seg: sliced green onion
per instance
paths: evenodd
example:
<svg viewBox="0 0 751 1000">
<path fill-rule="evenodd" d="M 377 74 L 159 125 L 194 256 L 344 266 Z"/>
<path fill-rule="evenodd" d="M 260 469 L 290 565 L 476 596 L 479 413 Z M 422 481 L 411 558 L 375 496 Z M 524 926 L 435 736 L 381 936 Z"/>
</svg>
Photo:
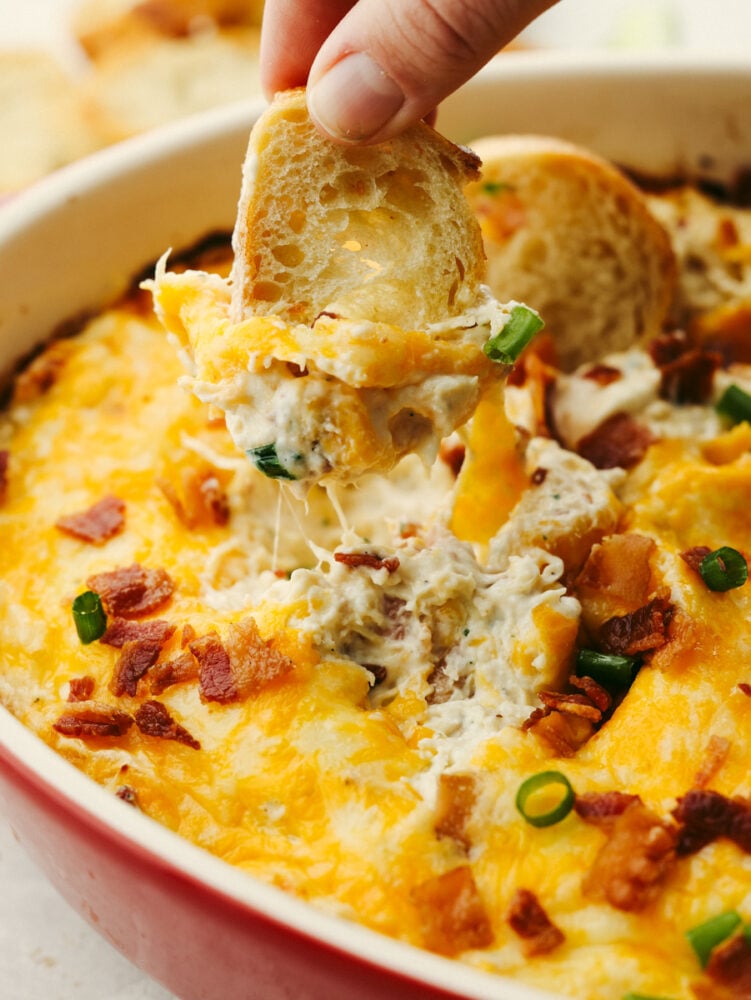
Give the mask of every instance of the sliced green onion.
<svg viewBox="0 0 751 1000">
<path fill-rule="evenodd" d="M 293 480 L 297 478 L 285 468 L 279 459 L 275 443 L 266 445 L 248 450 L 246 453 L 257 469 L 269 478 Z"/>
<path fill-rule="evenodd" d="M 668 998 L 653 996 L 655 995 L 649 995 L 637 993 L 630 992 L 623 996 L 622 1000 L 668 1000 Z"/>
<path fill-rule="evenodd" d="M 537 313 L 523 305 L 516 305 L 511 311 L 510 317 L 500 332 L 486 342 L 483 348 L 485 354 L 493 361 L 506 364 L 512 364 L 531 340 L 544 326 L 544 322 Z"/>
<path fill-rule="evenodd" d="M 495 195 L 505 191 L 514 191 L 514 186 L 506 182 L 489 180 L 482 183 L 482 191 L 490 195 Z"/>
<path fill-rule="evenodd" d="M 729 418 L 736 423 L 747 421 L 751 423 L 751 396 L 735 384 L 731 384 L 725 390 L 714 407 L 720 414 Z"/>
<path fill-rule="evenodd" d="M 704 968 L 708 963 L 712 950 L 726 939 L 738 928 L 742 921 L 740 915 L 734 910 L 722 913 L 709 919 L 686 932 L 686 937 Z"/>
<path fill-rule="evenodd" d="M 607 688 L 629 686 L 633 678 L 637 663 L 636 657 L 602 653 L 589 649 L 582 649 L 577 653 L 576 662 L 576 676 L 588 676 Z"/>
<path fill-rule="evenodd" d="M 527 778 L 518 789 L 515 802 L 517 809 L 528 823 L 536 827 L 545 827 L 558 823 L 566 817 L 573 807 L 575 799 L 575 794 L 571 785 L 565 775 L 557 771 L 545 771 Z M 544 811 L 531 811 L 528 807 L 529 800 L 544 790 L 549 790 L 554 786 L 560 786 L 562 793 L 555 804 Z"/>
<path fill-rule="evenodd" d="M 86 591 L 77 596 L 74 600 L 72 606 L 72 613 L 74 622 L 79 638 L 83 644 L 88 644 L 100 638 L 106 630 L 107 618 L 103 608 L 100 596 L 92 591 Z"/>
<path fill-rule="evenodd" d="M 745 557 L 738 551 L 730 547 L 724 546 L 710 553 L 704 557 L 699 566 L 699 571 L 705 584 L 710 590 L 721 592 L 740 587 L 745 584 L 748 578 L 748 567 Z"/>
</svg>

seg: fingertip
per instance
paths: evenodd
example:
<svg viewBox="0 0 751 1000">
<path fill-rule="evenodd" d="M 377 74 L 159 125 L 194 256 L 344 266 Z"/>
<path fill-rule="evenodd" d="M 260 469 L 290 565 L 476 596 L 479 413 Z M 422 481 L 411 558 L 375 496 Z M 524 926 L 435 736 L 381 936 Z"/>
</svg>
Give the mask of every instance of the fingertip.
<svg viewBox="0 0 751 1000">
<path fill-rule="evenodd" d="M 405 95 L 399 86 L 368 53 L 360 51 L 346 54 L 322 73 L 317 73 L 314 65 L 308 85 L 308 105 L 311 116 L 321 130 L 337 141 L 353 143 L 371 140 L 384 132 L 405 104 Z"/>
</svg>

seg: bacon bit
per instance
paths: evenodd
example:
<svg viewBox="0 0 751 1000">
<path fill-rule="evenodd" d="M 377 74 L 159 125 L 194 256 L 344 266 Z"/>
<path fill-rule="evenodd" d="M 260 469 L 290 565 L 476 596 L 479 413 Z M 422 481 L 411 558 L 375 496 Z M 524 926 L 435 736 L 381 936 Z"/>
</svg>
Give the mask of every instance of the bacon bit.
<svg viewBox="0 0 751 1000">
<path fill-rule="evenodd" d="M 524 355 L 514 363 L 507 376 L 507 386 L 523 388 L 527 380 L 527 374 Z"/>
<path fill-rule="evenodd" d="M 511 386 L 528 386 L 534 415 L 534 422 L 533 434 L 544 437 L 557 438 L 552 403 L 558 376 L 558 371 L 541 356 L 540 349 L 543 345 L 542 338 L 538 337 L 530 349 L 526 350 L 511 370 L 506 383 Z"/>
<path fill-rule="evenodd" d="M 584 718 L 596 723 L 600 722 L 602 718 L 602 712 L 586 695 L 547 691 L 541 691 L 538 696 L 545 706 L 559 712 Z"/>
<path fill-rule="evenodd" d="M 615 908 L 628 912 L 639 911 L 651 902 L 660 891 L 661 884 L 675 861 L 676 831 L 664 822 L 637 798 L 612 820 L 607 829 L 608 839 L 601 848 L 583 883 L 583 891 L 589 898 L 608 901 Z"/>
<path fill-rule="evenodd" d="M 379 634 L 398 640 L 403 639 L 406 633 L 406 622 L 410 614 L 406 609 L 406 600 L 389 594 L 384 594 L 383 601 L 383 613 L 387 621 L 387 626 L 379 630 Z"/>
<path fill-rule="evenodd" d="M 712 550 L 707 546 L 695 546 L 679 554 L 681 558 L 694 572 L 699 573 L 701 564 L 706 556 L 710 554 Z"/>
<path fill-rule="evenodd" d="M 593 546 L 586 562 L 575 584 L 577 594 L 580 598 L 605 599 L 610 603 L 619 605 L 622 610 L 635 611 L 646 602 L 649 592 L 651 573 L 648 561 L 657 546 L 651 538 L 635 533 L 623 533 L 609 536 L 600 543 Z"/>
<path fill-rule="evenodd" d="M 621 370 L 613 366 L 600 363 L 594 365 L 582 374 L 584 378 L 594 381 L 599 385 L 603 387 L 621 379 L 623 375 Z"/>
<path fill-rule="evenodd" d="M 554 756 L 567 758 L 573 756 L 584 745 L 594 732 L 594 724 L 591 720 L 578 715 L 563 714 L 562 712 L 539 709 L 532 713 L 523 726 L 543 740 L 553 751 Z"/>
<path fill-rule="evenodd" d="M 69 682 L 69 691 L 67 699 L 68 702 L 73 702 L 90 701 L 95 688 L 95 679 L 91 676 L 87 676 L 72 678 Z"/>
<path fill-rule="evenodd" d="M 551 921 L 535 894 L 527 889 L 521 888 L 516 890 L 512 898 L 506 918 L 513 931 L 523 939 L 522 950 L 526 957 L 548 953 L 560 945 L 565 939 L 563 932 Z"/>
<path fill-rule="evenodd" d="M 727 760 L 731 745 L 729 739 L 712 734 L 705 750 L 705 757 L 694 779 L 693 785 L 695 789 L 704 789 L 713 779 Z"/>
<path fill-rule="evenodd" d="M 256 695 L 270 684 L 284 676 L 294 669 L 294 662 L 287 656 L 262 639 L 255 621 L 252 617 L 247 617 L 230 626 L 224 642 L 229 656 L 240 700 Z"/>
<path fill-rule="evenodd" d="M 491 923 L 479 893 L 470 866 L 458 867 L 424 882 L 414 888 L 412 894 L 421 922 L 425 947 L 437 953 L 452 957 L 467 950 L 487 947 L 493 943 L 494 937 Z"/>
<path fill-rule="evenodd" d="M 202 701 L 213 701 L 221 703 L 227 703 L 238 700 L 238 690 L 233 675 L 229 656 L 217 634 L 210 634 L 193 640 L 188 647 L 199 663 L 199 684 Z"/>
<path fill-rule="evenodd" d="M 632 802 L 641 801 L 638 795 L 613 790 L 605 792 L 596 792 L 577 794 L 574 803 L 574 810 L 583 821 L 602 827 L 609 827 L 617 816 L 621 815 Z"/>
<path fill-rule="evenodd" d="M 639 423 L 628 413 L 618 411 L 578 441 L 576 451 L 598 469 L 607 469 L 619 467 L 628 469 L 640 462 L 654 439 L 650 430 L 644 425 Z"/>
<path fill-rule="evenodd" d="M 434 828 L 438 838 L 447 837 L 453 839 L 467 850 L 472 846 L 467 827 L 477 798 L 476 781 L 471 774 L 441 774 L 439 779 Z"/>
<path fill-rule="evenodd" d="M 202 700 L 226 703 L 243 700 L 257 694 L 267 686 L 294 669 L 294 662 L 262 639 L 253 618 L 249 617 L 230 625 L 224 645 L 214 633 L 190 642 L 189 648 L 199 663 L 199 682 Z"/>
<path fill-rule="evenodd" d="M 55 527 L 62 532 L 89 543 L 100 545 L 123 530 L 125 523 L 125 503 L 116 496 L 108 495 L 86 510 L 61 517 L 55 523 Z"/>
<path fill-rule="evenodd" d="M 131 786 L 123 785 L 118 788 L 115 793 L 116 797 L 127 803 L 129 805 L 136 807 L 137 805 L 137 796 L 135 790 Z"/>
<path fill-rule="evenodd" d="M 160 568 L 148 569 L 135 562 L 130 566 L 91 576 L 86 581 L 86 586 L 100 596 L 108 614 L 115 617 L 138 618 L 157 610 L 169 600 L 174 590 L 174 583 L 166 571 Z"/>
<path fill-rule="evenodd" d="M 677 852 L 680 857 L 695 853 L 719 837 L 730 839 L 744 852 L 751 853 L 751 802 L 745 798 L 735 797 L 731 799 L 717 792 L 704 789 L 693 789 L 679 800 L 671 814 L 681 826 L 678 839 Z"/>
<path fill-rule="evenodd" d="M 373 675 L 373 682 L 372 687 L 382 683 L 386 680 L 388 675 L 387 668 L 383 665 L 371 663 L 360 663 L 361 666 Z"/>
<path fill-rule="evenodd" d="M 714 373 L 722 363 L 722 356 L 718 351 L 693 347 L 684 331 L 676 330 L 656 338 L 650 345 L 650 356 L 661 372 L 661 383 L 660 394 L 662 398 L 677 404 L 695 403 L 700 404 L 708 401 L 712 393 Z"/>
<path fill-rule="evenodd" d="M 56 382 L 66 362 L 69 350 L 65 341 L 54 341 L 28 365 L 16 378 L 13 389 L 13 404 L 29 404 L 50 390 Z"/>
<path fill-rule="evenodd" d="M 334 552 L 334 560 L 352 568 L 356 568 L 364 566 L 378 570 L 385 568 L 390 574 L 395 572 L 399 568 L 400 562 L 398 557 L 393 557 L 383 558 L 371 553 L 345 552 Z"/>
<path fill-rule="evenodd" d="M 7 496 L 8 482 L 8 470 L 10 454 L 8 450 L 0 450 L 0 504 L 4 503 Z"/>
<path fill-rule="evenodd" d="M 541 485 L 545 480 L 549 470 L 542 467 L 537 467 L 532 473 L 530 479 L 532 485 Z"/>
<path fill-rule="evenodd" d="M 600 645 L 605 652 L 623 655 L 631 655 L 659 648 L 667 642 L 669 626 L 674 612 L 674 607 L 667 597 L 658 596 L 636 611 L 609 619 L 601 626 L 599 634 Z"/>
<path fill-rule="evenodd" d="M 751 684 L 744 682 L 739 682 L 737 686 L 740 691 L 746 696 L 751 697 Z"/>
<path fill-rule="evenodd" d="M 156 483 L 172 507 L 179 521 L 190 529 L 214 525 L 221 527 L 228 523 L 230 516 L 230 510 L 228 498 L 215 470 L 190 468 L 182 471 L 180 491 L 175 487 L 171 480 L 163 477 L 157 478 Z"/>
<path fill-rule="evenodd" d="M 193 737 L 184 727 L 176 722 L 162 703 L 155 700 L 149 700 L 140 705 L 135 714 L 135 722 L 141 732 L 146 735 L 162 739 L 173 740 L 197 750 L 201 749 L 200 742 Z"/>
<path fill-rule="evenodd" d="M 461 443 L 451 444 L 444 440 L 441 442 L 439 450 L 439 457 L 449 468 L 455 478 L 458 477 L 464 462 L 466 454 L 466 447 Z"/>
<path fill-rule="evenodd" d="M 735 934 L 712 950 L 705 971 L 705 977 L 692 985 L 693 991 L 699 1000 L 749 1000 L 751 996 L 751 941 L 743 932 Z"/>
<path fill-rule="evenodd" d="M 161 649 L 161 643 L 147 640 L 135 640 L 125 642 L 115 668 L 110 684 L 110 689 L 116 697 L 121 697 L 126 694 L 132 697 L 136 695 L 139 680 L 155 664 Z"/>
<path fill-rule="evenodd" d="M 296 378 L 307 376 L 310 372 L 306 366 L 301 366 L 295 362 L 289 361 L 287 363 L 287 367 L 290 373 Z M 330 315 L 328 314 L 320 314 L 323 315 Z"/>
<path fill-rule="evenodd" d="M 154 694 L 160 694 L 168 688 L 177 684 L 195 680 L 199 677 L 199 663 L 190 651 L 186 650 L 174 659 L 156 664 L 149 675 L 149 689 Z"/>
<path fill-rule="evenodd" d="M 569 683 L 583 692 L 586 697 L 603 713 L 606 713 L 612 705 L 613 699 L 609 692 L 601 685 L 592 678 L 588 676 L 580 676 L 573 675 L 569 677 Z"/>
<path fill-rule="evenodd" d="M 118 648 L 122 648 L 126 642 L 143 641 L 157 643 L 161 646 L 172 636 L 175 631 L 176 626 L 165 620 L 155 619 L 143 622 L 136 622 L 121 618 L 114 618 L 109 623 L 99 642 Z"/>
<path fill-rule="evenodd" d="M 106 705 L 93 704 L 88 707 L 79 709 L 74 712 L 64 713 L 53 725 L 54 730 L 64 736 L 85 738 L 90 737 L 110 738 L 123 736 L 132 725 L 134 720 L 130 715 L 116 708 Z"/>
<path fill-rule="evenodd" d="M 183 626 L 180 641 L 181 648 L 185 648 L 197 635 L 195 628 L 189 623 L 187 623 Z"/>
<path fill-rule="evenodd" d="M 426 701 L 428 705 L 443 704 L 448 701 L 455 687 L 455 683 L 453 679 L 448 676 L 445 667 L 445 658 L 441 658 L 435 665 L 428 675 L 427 680 L 430 689 L 426 697 Z"/>
</svg>

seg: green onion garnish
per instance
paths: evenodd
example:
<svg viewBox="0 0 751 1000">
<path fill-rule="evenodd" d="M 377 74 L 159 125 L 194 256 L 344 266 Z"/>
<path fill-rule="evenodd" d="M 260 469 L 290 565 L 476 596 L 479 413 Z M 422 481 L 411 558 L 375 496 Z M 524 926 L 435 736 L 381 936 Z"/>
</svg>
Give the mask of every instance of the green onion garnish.
<svg viewBox="0 0 751 1000">
<path fill-rule="evenodd" d="M 500 332 L 486 342 L 483 348 L 484 353 L 493 361 L 511 365 L 531 340 L 534 335 L 544 327 L 544 322 L 537 313 L 523 305 L 516 305 L 511 311 L 510 317 Z"/>
<path fill-rule="evenodd" d="M 532 776 L 525 780 L 518 789 L 515 802 L 516 807 L 527 822 L 536 827 L 545 827 L 558 823 L 566 817 L 573 807 L 575 799 L 575 794 L 569 780 L 559 771 L 545 771 Z M 563 793 L 553 805 L 544 811 L 528 811 L 529 800 L 544 790 L 549 790 L 556 785 L 561 787 Z"/>
<path fill-rule="evenodd" d="M 711 918 L 686 932 L 686 937 L 704 968 L 708 963 L 712 950 L 731 935 L 741 923 L 741 917 L 734 909 Z"/>
<path fill-rule="evenodd" d="M 588 676 L 607 688 L 628 686 L 632 681 L 637 663 L 636 657 L 602 653 L 591 649 L 582 649 L 577 653 L 576 662 L 576 676 Z"/>
<path fill-rule="evenodd" d="M 713 591 L 725 591 L 739 587 L 746 583 L 748 576 L 748 566 L 746 560 L 742 554 L 733 548 L 725 546 L 707 554 L 699 565 L 699 571 L 706 586 Z"/>
<path fill-rule="evenodd" d="M 246 454 L 258 470 L 270 478 L 279 479 L 296 480 L 295 476 L 286 469 L 279 460 L 275 443 L 266 445 L 248 450 Z"/>
<path fill-rule="evenodd" d="M 729 418 L 736 423 L 747 421 L 751 423 L 751 396 L 735 384 L 731 384 L 725 390 L 715 406 L 716 411 Z"/>
<path fill-rule="evenodd" d="M 506 182 L 498 181 L 486 181 L 481 185 L 484 192 L 490 195 L 495 195 L 508 190 L 514 191 L 514 186 Z"/>
<path fill-rule="evenodd" d="M 661 997 L 657 997 L 653 995 L 649 995 L 637 993 L 630 992 L 623 996 L 622 1000 L 668 1000 L 668 998 Z"/>
<path fill-rule="evenodd" d="M 92 591 L 86 591 L 77 596 L 74 600 L 72 606 L 72 615 L 80 641 L 84 644 L 88 644 L 98 639 L 104 634 L 107 624 L 107 618 L 103 608 L 100 596 Z"/>
</svg>

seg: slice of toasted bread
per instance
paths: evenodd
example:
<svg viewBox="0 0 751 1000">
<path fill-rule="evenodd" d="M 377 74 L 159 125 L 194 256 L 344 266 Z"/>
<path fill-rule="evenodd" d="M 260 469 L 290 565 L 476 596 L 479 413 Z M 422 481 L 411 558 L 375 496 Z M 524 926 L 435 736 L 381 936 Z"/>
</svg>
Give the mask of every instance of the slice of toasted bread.
<svg viewBox="0 0 751 1000">
<path fill-rule="evenodd" d="M 537 136 L 499 136 L 480 139 L 472 145 L 483 161 L 482 178 L 469 184 L 466 193 L 481 223 L 488 261 L 487 281 L 496 297 L 525 300 L 539 311 L 554 341 L 561 366 L 566 370 L 659 333 L 672 301 L 676 279 L 676 266 L 668 235 L 650 212 L 646 198 L 616 167 L 588 151 L 556 139 Z"/>
<path fill-rule="evenodd" d="M 482 241 L 461 187 L 478 175 L 475 155 L 454 145 L 422 122 L 388 143 L 363 148 L 337 145 L 322 137 L 307 114 L 304 90 L 281 94 L 253 130 L 248 150 L 234 242 L 235 257 L 233 306 L 236 319 L 270 313 L 291 321 L 311 324 L 324 311 L 345 318 L 391 323 L 405 329 L 417 329 L 459 313 L 475 298 L 484 268 Z"/>
</svg>

